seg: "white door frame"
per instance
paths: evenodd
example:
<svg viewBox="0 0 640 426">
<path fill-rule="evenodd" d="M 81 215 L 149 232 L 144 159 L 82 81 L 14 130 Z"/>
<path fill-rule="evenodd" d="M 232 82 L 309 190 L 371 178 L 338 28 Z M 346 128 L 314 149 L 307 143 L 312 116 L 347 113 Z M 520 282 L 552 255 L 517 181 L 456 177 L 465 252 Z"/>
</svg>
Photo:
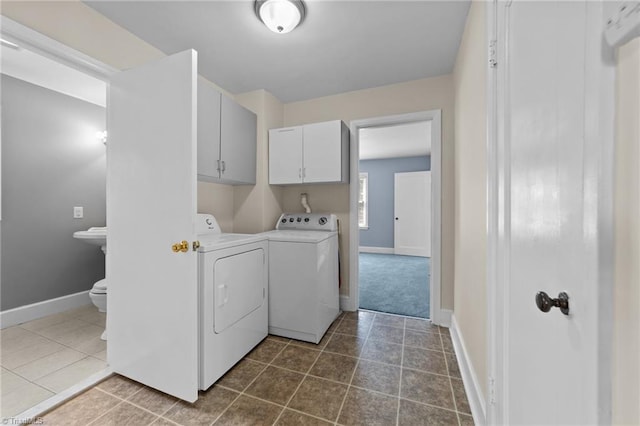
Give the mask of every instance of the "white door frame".
<svg viewBox="0 0 640 426">
<path fill-rule="evenodd" d="M 431 157 L 432 191 L 431 243 L 432 249 L 430 291 L 430 319 L 434 324 L 443 325 L 448 325 L 449 317 L 441 313 L 441 207 L 442 203 L 441 186 L 441 109 L 419 112 L 354 120 L 350 122 L 351 141 L 350 156 L 350 242 L 349 257 L 350 261 L 349 274 L 349 297 L 342 296 L 341 310 L 356 311 L 359 307 L 359 267 L 358 263 L 359 249 L 358 202 L 359 167 L 359 130 L 363 128 L 388 126 L 423 121 L 431 121 Z"/>
<path fill-rule="evenodd" d="M 486 24 L 487 30 L 486 38 L 489 54 L 487 81 L 487 304 L 487 329 L 488 391 L 486 402 L 486 419 L 474 419 L 481 424 L 505 424 L 508 420 L 509 407 L 508 370 L 508 344 L 509 318 L 506 314 L 509 297 L 509 264 L 511 244 L 509 223 L 511 219 L 510 202 L 510 141 L 505 138 L 509 120 L 505 106 L 508 99 L 507 74 L 504 70 L 509 58 L 505 46 L 509 29 L 501 21 L 511 4 L 511 0 L 492 0 L 487 6 Z M 598 188 L 597 210 L 599 218 L 596 232 L 600 235 L 597 249 L 601 253 L 598 262 L 598 273 L 600 281 L 599 344 L 598 370 L 599 380 L 599 423 L 608 424 L 611 420 L 611 338 L 613 301 L 611 295 L 613 284 L 612 268 L 613 212 L 613 143 L 600 143 L 614 140 L 614 77 L 609 69 L 600 73 L 600 88 L 591 86 L 586 94 L 591 100 L 585 110 L 602 123 L 598 142 L 600 155 L 596 160 L 599 173 L 595 184 Z M 600 50 L 601 35 L 593 31 L 588 34 L 587 48 Z M 605 28 L 597 15 L 592 11 L 588 18 L 593 29 Z M 592 8 L 604 7 L 602 1 L 589 3 Z M 591 136 L 588 144 L 593 146 L 595 137 Z M 493 60 L 497 61 L 497 68 L 490 66 Z M 592 67 L 601 71 L 599 62 Z"/>
</svg>

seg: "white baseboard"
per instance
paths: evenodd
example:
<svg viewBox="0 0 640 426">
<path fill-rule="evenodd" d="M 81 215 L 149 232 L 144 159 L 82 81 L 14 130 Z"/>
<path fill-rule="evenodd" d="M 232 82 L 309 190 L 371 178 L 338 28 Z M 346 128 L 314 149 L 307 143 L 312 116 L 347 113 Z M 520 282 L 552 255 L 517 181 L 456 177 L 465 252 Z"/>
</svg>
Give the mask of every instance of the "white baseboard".
<svg viewBox="0 0 640 426">
<path fill-rule="evenodd" d="M 452 315 L 450 331 L 455 353 L 459 366 L 465 389 L 472 413 L 475 424 L 481 426 L 486 425 L 486 405 L 484 395 L 476 374 L 467 352 L 462 335 L 461 335 L 454 315 Z"/>
<path fill-rule="evenodd" d="M 395 251 L 394 248 L 380 247 L 372 247 L 360 246 L 359 248 L 359 252 L 369 253 L 386 254 L 394 254 Z"/>
<path fill-rule="evenodd" d="M 437 325 L 444 327 L 450 328 L 451 326 L 451 322 L 453 314 L 452 310 L 445 309 L 441 309 L 439 314 L 438 323 Z"/>
<path fill-rule="evenodd" d="M 0 328 L 5 328 L 44 317 L 50 315 L 76 308 L 86 305 L 91 304 L 91 300 L 89 296 L 89 290 L 40 302 L 0 312 Z"/>
<path fill-rule="evenodd" d="M 350 297 L 351 296 L 345 295 L 340 295 L 339 298 L 339 302 L 340 310 L 343 311 L 354 311 L 358 308 L 354 306 L 353 307 L 353 302 Z"/>
</svg>

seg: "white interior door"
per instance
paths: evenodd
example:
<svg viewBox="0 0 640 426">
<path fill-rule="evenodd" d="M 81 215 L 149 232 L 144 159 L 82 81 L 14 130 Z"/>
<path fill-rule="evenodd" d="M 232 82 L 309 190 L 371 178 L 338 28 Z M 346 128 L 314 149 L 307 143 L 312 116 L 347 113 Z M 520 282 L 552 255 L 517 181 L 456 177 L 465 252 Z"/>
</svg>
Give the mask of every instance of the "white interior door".
<svg viewBox="0 0 640 426">
<path fill-rule="evenodd" d="M 394 196 L 394 254 L 431 257 L 431 174 L 428 170 L 423 172 L 394 173 Z"/>
<path fill-rule="evenodd" d="M 108 111 L 107 174 L 108 189 L 107 196 L 108 251 L 107 264 L 108 296 L 107 322 L 108 338 L 108 360 L 115 372 L 187 401 L 196 401 L 198 384 L 198 360 L 197 255 L 192 251 L 173 253 L 172 244 L 185 240 L 191 243 L 195 238 L 194 224 L 196 213 L 196 111 L 197 53 L 189 50 L 134 69 L 116 74 L 110 82 Z"/>
<path fill-rule="evenodd" d="M 607 336 L 610 323 L 610 263 L 611 181 L 613 67 L 604 63 L 611 50 L 602 45 L 603 3 L 587 1 L 517 2 L 498 5 L 499 47 L 505 53 L 498 61 L 498 114 L 499 174 L 505 199 L 497 201 L 500 225 L 498 233 L 499 295 L 502 301 L 489 315 L 499 315 L 495 322 L 504 346 L 494 348 L 493 362 L 500 379 L 497 393 L 497 416 L 489 422 L 496 424 L 608 424 L 610 397 Z M 542 290 L 552 298 L 558 298 L 560 292 L 567 292 L 569 299 L 569 315 L 565 315 L 556 307 L 545 313 L 536 306 L 535 295 Z"/>
</svg>

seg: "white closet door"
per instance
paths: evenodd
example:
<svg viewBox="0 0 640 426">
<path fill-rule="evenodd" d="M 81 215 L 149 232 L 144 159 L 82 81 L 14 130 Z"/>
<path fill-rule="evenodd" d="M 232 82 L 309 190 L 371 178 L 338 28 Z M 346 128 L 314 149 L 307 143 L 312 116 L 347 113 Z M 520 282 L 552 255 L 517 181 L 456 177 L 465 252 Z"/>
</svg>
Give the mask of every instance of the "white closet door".
<svg viewBox="0 0 640 426">
<path fill-rule="evenodd" d="M 394 254 L 431 257 L 431 171 L 395 173 L 394 198 Z"/>
<path fill-rule="evenodd" d="M 108 361 L 115 372 L 192 403 L 197 399 L 198 375 L 197 254 L 190 250 L 176 253 L 172 251 L 172 244 L 185 240 L 190 244 L 195 239 L 194 224 L 196 213 L 196 147 L 197 53 L 189 50 L 134 69 L 122 72 L 114 76 L 110 84 L 108 114 L 107 170 L 108 192 L 107 204 L 108 246 L 107 269 L 108 291 L 107 327 L 108 333 Z"/>
</svg>

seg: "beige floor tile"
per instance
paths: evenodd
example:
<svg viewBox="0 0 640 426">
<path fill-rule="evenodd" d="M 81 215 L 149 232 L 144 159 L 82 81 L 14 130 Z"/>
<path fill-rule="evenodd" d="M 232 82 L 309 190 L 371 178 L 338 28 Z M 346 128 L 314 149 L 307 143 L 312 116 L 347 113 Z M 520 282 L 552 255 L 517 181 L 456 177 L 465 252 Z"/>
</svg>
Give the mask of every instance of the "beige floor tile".
<svg viewBox="0 0 640 426">
<path fill-rule="evenodd" d="M 451 382 L 454 394 L 456 405 L 457 411 L 467 414 L 472 415 L 470 407 L 466 394 L 464 386 L 463 381 L 459 379 L 451 378 Z"/>
<path fill-rule="evenodd" d="M 55 392 L 60 392 L 96 373 L 106 368 L 107 366 L 106 362 L 91 357 L 87 357 L 70 365 L 52 373 L 37 380 L 36 383 L 45 388 Z"/>
<path fill-rule="evenodd" d="M 265 339 L 250 352 L 246 357 L 247 358 L 266 363 L 270 363 L 286 345 L 286 344 L 269 339 Z"/>
<path fill-rule="evenodd" d="M 104 361 L 107 362 L 107 350 L 104 350 L 102 351 L 92 355 L 93 357 Z"/>
<path fill-rule="evenodd" d="M 27 381 L 27 383 L 13 392 L 2 396 L 1 400 L 0 417 L 4 418 L 17 415 L 54 395 L 55 394 L 41 387 Z"/>
<path fill-rule="evenodd" d="M 430 350 L 421 348 L 417 348 L 406 346 L 403 353 L 403 367 L 425 371 L 437 374 L 448 375 L 447 365 L 445 360 L 445 356 L 443 352 Z"/>
<path fill-rule="evenodd" d="M 404 344 L 407 346 L 417 347 L 434 350 L 443 351 L 440 335 L 435 333 L 423 333 L 411 330 L 405 330 L 405 339 Z"/>
<path fill-rule="evenodd" d="M 92 324 L 86 325 L 86 322 L 84 326 L 78 328 L 72 329 L 58 335 L 55 339 L 55 341 L 75 349 L 85 348 L 88 352 L 93 349 L 96 353 L 105 348 L 106 342 L 102 346 L 93 342 L 96 342 L 104 331 L 104 328 Z"/>
<path fill-rule="evenodd" d="M 365 343 L 365 339 L 360 337 L 349 335 L 334 333 L 331 337 L 324 350 L 330 352 L 332 352 L 344 355 L 358 357 Z"/>
<path fill-rule="evenodd" d="M 395 327 L 400 328 L 404 328 L 404 322 L 405 318 L 401 316 L 388 315 L 379 313 L 375 314 L 374 325 L 379 325 Z"/>
<path fill-rule="evenodd" d="M 325 348 L 332 335 L 333 334 L 328 332 L 324 334 L 324 335 L 318 343 L 309 342 L 292 339 L 289 343 L 292 345 L 304 347 L 312 349 L 321 350 Z"/>
<path fill-rule="evenodd" d="M 379 340 L 391 343 L 398 344 L 403 344 L 404 330 L 405 329 L 381 325 L 374 324 L 369 335 L 369 339 Z"/>
<path fill-rule="evenodd" d="M 37 333 L 52 340 L 57 341 L 63 343 L 60 339 L 66 337 L 74 331 L 80 328 L 87 327 L 87 323 L 83 321 L 79 320 L 75 318 L 70 318 L 62 322 L 43 328 L 37 331 Z"/>
<path fill-rule="evenodd" d="M 152 424 L 152 426 L 175 426 L 178 424 L 174 422 L 164 418 L 162 417 L 157 418 Z"/>
<path fill-rule="evenodd" d="M 103 327 L 106 325 L 106 313 L 99 312 L 95 306 L 91 311 L 83 313 L 83 314 L 76 317 L 76 318 L 85 322 Z"/>
<path fill-rule="evenodd" d="M 67 310 L 66 314 L 72 317 L 79 317 L 84 315 L 88 313 L 98 312 L 97 307 L 91 303 L 71 310 Z"/>
<path fill-rule="evenodd" d="M 7 331 L 7 332 L 0 342 L 0 353 L 3 358 L 11 353 L 23 350 L 31 346 L 48 344 L 49 340 L 37 334 L 19 327 L 13 327 L 2 331 Z"/>
<path fill-rule="evenodd" d="M 4 396 L 23 388 L 30 383 L 29 381 L 6 369 L 2 368 L 0 371 L 0 396 Z"/>
<path fill-rule="evenodd" d="M 80 352 L 67 348 L 66 348 L 59 351 L 22 366 L 14 370 L 18 374 L 31 381 L 36 381 L 36 380 L 52 373 L 72 364 L 86 357 L 86 355 Z"/>
<path fill-rule="evenodd" d="M 402 359 L 402 345 L 387 342 L 378 340 L 368 340 L 365 345 L 361 354 L 361 358 L 400 366 Z"/>
<path fill-rule="evenodd" d="M 475 424 L 472 416 L 469 415 L 459 414 L 460 421 L 460 425 L 463 426 L 474 426 Z"/>
<path fill-rule="evenodd" d="M 339 325 L 335 328 L 335 332 L 345 334 L 353 335 L 361 337 L 366 338 L 368 334 L 371 327 L 371 322 L 365 321 L 360 321 L 347 319 L 343 319 Z"/>
<path fill-rule="evenodd" d="M 354 320 L 362 322 L 373 322 L 376 314 L 371 312 L 363 311 L 356 311 L 354 312 L 344 312 L 343 315 L 343 319 L 345 319 Z"/>
<path fill-rule="evenodd" d="M 35 320 L 20 324 L 21 328 L 35 332 L 54 325 L 67 321 L 72 318 L 67 311 L 60 313 L 51 315 Z"/>
<path fill-rule="evenodd" d="M 420 319 L 414 318 L 405 318 L 405 329 L 411 329 L 422 332 L 432 332 L 439 333 L 438 326 L 434 325 L 431 321 L 427 320 Z"/>
<path fill-rule="evenodd" d="M 13 351 L 3 355 L 0 361 L 3 367 L 10 369 L 15 369 L 19 367 L 32 362 L 59 351 L 66 348 L 64 345 L 48 340 L 25 348 L 17 351 Z"/>
<path fill-rule="evenodd" d="M 454 354 L 450 353 L 445 353 L 445 357 L 447 362 L 447 368 L 450 376 L 454 377 L 461 378 L 461 374 L 457 360 Z"/>
<path fill-rule="evenodd" d="M 78 340 L 78 342 L 74 344 L 70 344 L 71 347 L 79 351 L 89 355 L 94 355 L 107 350 L 107 341 L 101 339 L 101 334 L 105 330 L 99 327 L 97 333 L 95 333 L 94 337 L 90 337 L 83 341 Z M 94 334 L 86 330 L 87 335 Z M 96 327 L 95 325 L 90 327 Z"/>
</svg>

